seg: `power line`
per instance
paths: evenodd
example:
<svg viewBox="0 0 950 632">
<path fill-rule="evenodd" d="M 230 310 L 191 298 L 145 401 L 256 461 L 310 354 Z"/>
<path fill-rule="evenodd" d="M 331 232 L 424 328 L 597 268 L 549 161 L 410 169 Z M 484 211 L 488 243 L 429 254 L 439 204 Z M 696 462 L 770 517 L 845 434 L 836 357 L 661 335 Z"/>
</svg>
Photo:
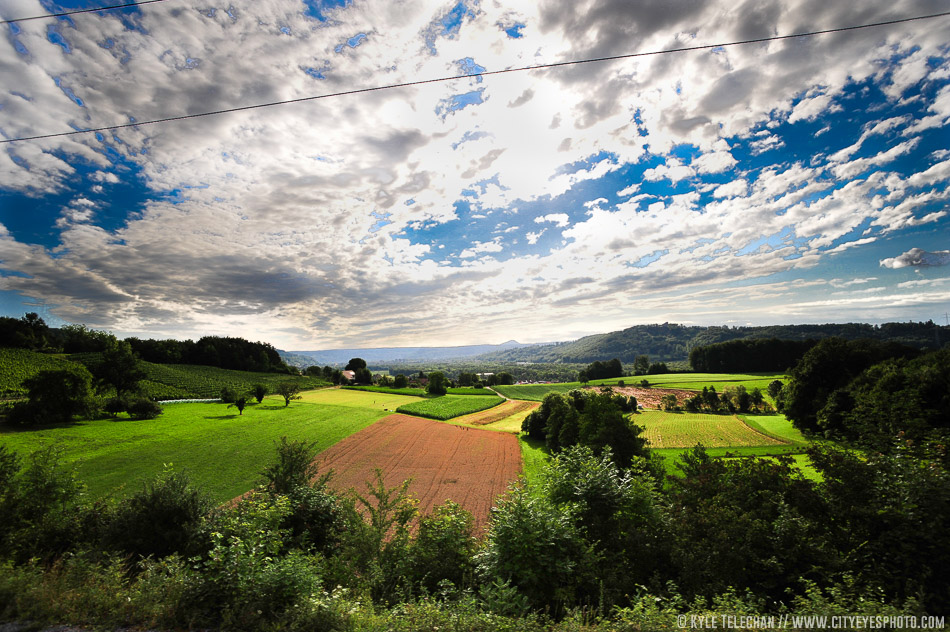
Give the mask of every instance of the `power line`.
<svg viewBox="0 0 950 632">
<path fill-rule="evenodd" d="M 578 60 L 549 63 L 462 75 L 455 75 L 337 92 L 229 108 L 110 126 L 8 139 L 0 139 L 0 144 L 44 139 L 116 130 L 205 117 L 289 104 L 423 85 L 475 77 L 485 77 L 504 74 L 634 58 L 696 51 L 800 38 L 872 28 L 950 16 L 950 11 L 939 13 L 859 25 L 721 43 L 683 47 Z"/>
<path fill-rule="evenodd" d="M 128 8 L 166 1 L 164 0 L 140 0 L 142 1 L 116 5 L 111 5 L 103 7 L 72 10 L 58 13 L 46 14 L 28 17 L 4 20 L 0 20 L 0 25 L 26 21 L 42 19 L 54 17 L 64 17 L 76 14 L 88 13 L 105 11 L 124 8 Z"/>
</svg>

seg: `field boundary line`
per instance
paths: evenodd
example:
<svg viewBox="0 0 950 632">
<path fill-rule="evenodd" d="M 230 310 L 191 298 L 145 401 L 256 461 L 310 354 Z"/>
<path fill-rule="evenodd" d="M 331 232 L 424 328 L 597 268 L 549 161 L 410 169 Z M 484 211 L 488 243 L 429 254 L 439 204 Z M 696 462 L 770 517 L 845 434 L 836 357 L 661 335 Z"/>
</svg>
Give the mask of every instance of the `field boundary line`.
<svg viewBox="0 0 950 632">
<path fill-rule="evenodd" d="M 782 445 L 802 445 L 800 442 L 788 439 L 787 437 L 781 437 L 769 432 L 756 423 L 755 426 L 751 425 L 737 414 L 733 414 L 733 417 L 752 431 L 771 439 L 779 441 Z"/>
</svg>

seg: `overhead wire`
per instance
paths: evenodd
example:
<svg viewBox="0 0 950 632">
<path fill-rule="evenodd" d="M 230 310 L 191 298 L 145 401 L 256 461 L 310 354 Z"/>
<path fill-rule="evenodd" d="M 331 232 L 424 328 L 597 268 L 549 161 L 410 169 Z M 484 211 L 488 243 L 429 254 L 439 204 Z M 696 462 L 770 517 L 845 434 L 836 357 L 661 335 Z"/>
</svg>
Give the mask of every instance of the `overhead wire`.
<svg viewBox="0 0 950 632">
<path fill-rule="evenodd" d="M 165 0 L 142 0 L 138 2 L 132 2 L 116 5 L 110 5 L 102 7 L 70 10 L 57 13 L 50 13 L 27 17 L 2 20 L 0 20 L 0 25 L 35 20 L 57 17 L 66 17 L 77 14 L 100 12 L 118 9 L 136 7 L 136 6 L 152 4 L 167 1 Z"/>
<path fill-rule="evenodd" d="M 438 83 L 462 79 L 494 76 L 504 74 L 604 62 L 643 57 L 689 52 L 801 38 L 873 28 L 950 16 L 950 11 L 938 13 L 890 20 L 866 24 L 734 41 L 674 48 L 541 64 L 459 75 L 454 75 L 329 93 L 188 114 L 100 127 L 7 139 L 0 139 L 0 144 L 38 140 L 82 134 L 103 132 L 192 119 L 331 98 Z"/>
</svg>

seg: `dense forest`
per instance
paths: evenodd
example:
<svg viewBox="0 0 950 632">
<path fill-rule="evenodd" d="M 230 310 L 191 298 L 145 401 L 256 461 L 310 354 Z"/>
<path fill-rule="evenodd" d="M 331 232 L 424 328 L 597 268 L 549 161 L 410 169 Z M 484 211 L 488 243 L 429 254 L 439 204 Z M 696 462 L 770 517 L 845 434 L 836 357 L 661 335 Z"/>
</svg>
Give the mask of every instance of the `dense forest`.
<svg viewBox="0 0 950 632">
<path fill-rule="evenodd" d="M 637 356 L 646 355 L 661 361 L 686 361 L 694 348 L 741 339 L 774 339 L 803 341 L 835 337 L 851 340 L 866 339 L 895 342 L 918 348 L 939 348 L 950 340 L 950 326 L 941 326 L 929 321 L 925 323 L 889 323 L 878 325 L 861 323 L 806 325 L 781 325 L 758 327 L 705 327 L 670 324 L 637 325 L 620 331 L 588 336 L 575 341 L 506 350 L 478 356 L 477 360 L 486 362 L 585 363 L 616 357 L 626 364 L 634 362 Z M 786 365 L 776 370 L 783 370 L 793 365 Z"/>
<path fill-rule="evenodd" d="M 164 340 L 129 338 L 125 340 L 139 359 L 158 364 L 186 364 L 208 366 L 243 371 L 289 373 L 295 372 L 286 365 L 275 348 L 268 343 L 251 342 L 241 338 L 206 336 L 197 341 L 168 339 Z M 60 328 L 51 328 L 35 313 L 28 313 L 23 318 L 0 317 L 0 348 L 22 348 L 40 351 L 70 354 L 102 353 L 113 347 L 117 341 L 115 336 L 107 332 L 89 329 L 83 325 L 67 325 Z"/>
</svg>

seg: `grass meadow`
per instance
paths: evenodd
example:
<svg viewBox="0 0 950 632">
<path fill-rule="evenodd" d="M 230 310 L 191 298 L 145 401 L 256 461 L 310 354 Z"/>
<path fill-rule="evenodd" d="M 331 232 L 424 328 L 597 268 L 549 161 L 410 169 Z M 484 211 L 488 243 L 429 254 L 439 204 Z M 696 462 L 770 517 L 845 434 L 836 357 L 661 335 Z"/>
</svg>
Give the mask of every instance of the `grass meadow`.
<svg viewBox="0 0 950 632">
<path fill-rule="evenodd" d="M 125 418 L 75 422 L 71 425 L 46 428 L 22 429 L 0 426 L 0 442 L 24 456 L 36 449 L 56 445 L 63 449 L 66 463 L 75 463 L 79 478 L 85 482 L 91 497 L 124 496 L 140 488 L 142 480 L 160 473 L 167 463 L 178 469 L 186 469 L 193 480 L 209 493 L 216 502 L 224 502 L 250 489 L 259 482 L 260 470 L 275 458 L 274 442 L 284 435 L 293 440 L 315 441 L 320 451 L 388 415 L 382 404 L 368 402 L 362 406 L 316 401 L 323 392 L 307 393 L 311 401 L 294 401 L 286 408 L 281 398 L 268 397 L 260 404 L 249 405 L 240 416 L 236 409 L 220 403 L 182 403 L 165 405 L 163 414 L 158 419 L 135 421 Z"/>
</svg>

